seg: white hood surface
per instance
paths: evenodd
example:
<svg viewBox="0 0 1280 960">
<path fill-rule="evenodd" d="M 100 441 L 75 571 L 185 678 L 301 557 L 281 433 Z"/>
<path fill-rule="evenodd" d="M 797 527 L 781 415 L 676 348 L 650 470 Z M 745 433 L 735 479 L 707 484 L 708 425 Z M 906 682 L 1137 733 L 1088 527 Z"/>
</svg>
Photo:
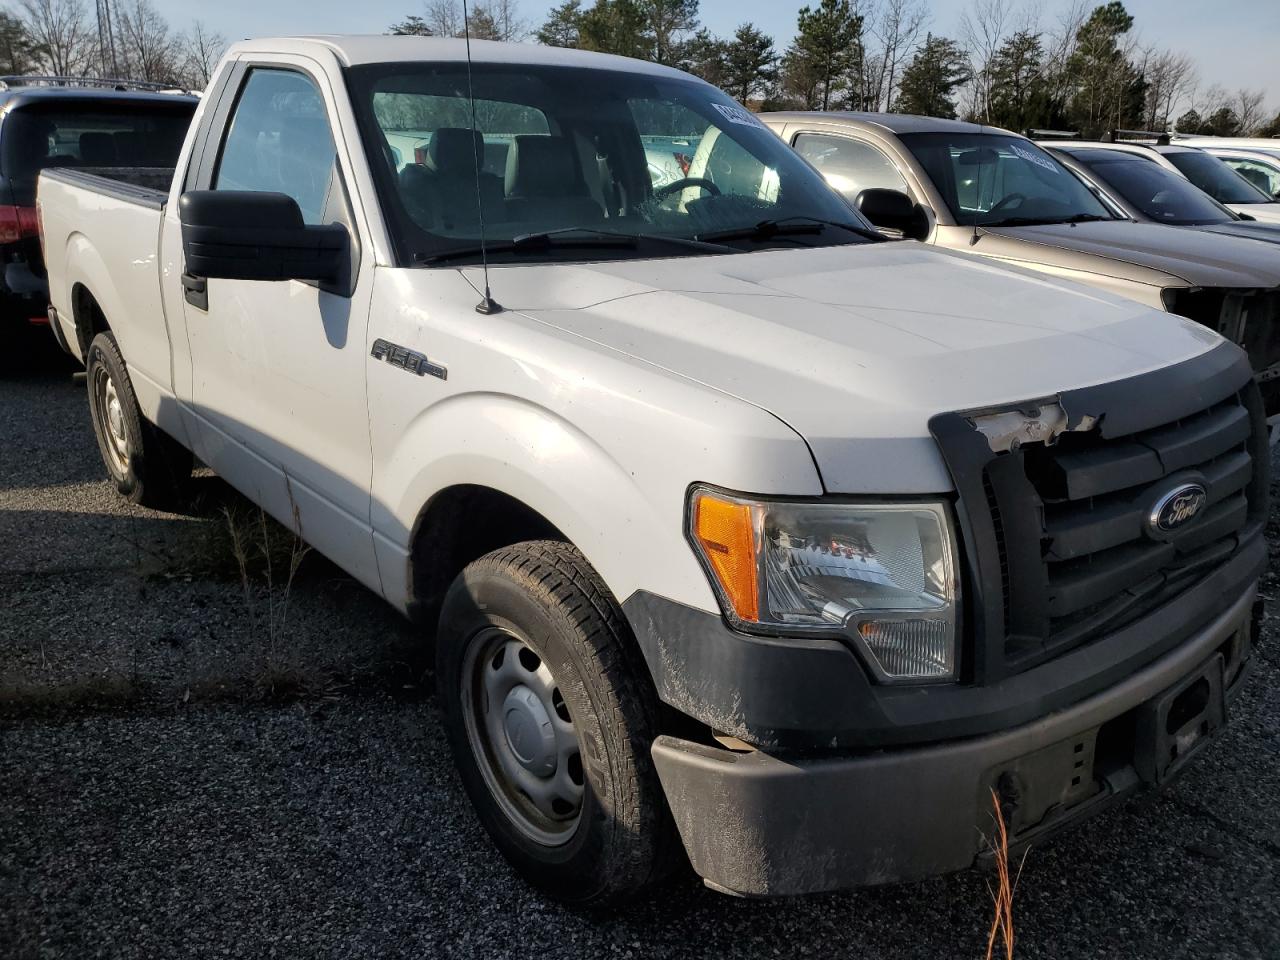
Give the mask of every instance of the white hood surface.
<svg viewBox="0 0 1280 960">
<path fill-rule="evenodd" d="M 503 306 L 757 405 L 789 424 L 810 444 L 828 490 L 852 492 L 943 492 L 951 486 L 926 424 L 937 413 L 1049 397 L 1060 391 L 1130 377 L 1197 356 L 1222 341 L 1218 335 L 1194 323 L 1090 288 L 905 242 L 741 254 L 526 268 L 506 266 L 492 270 L 493 293 Z"/>
</svg>

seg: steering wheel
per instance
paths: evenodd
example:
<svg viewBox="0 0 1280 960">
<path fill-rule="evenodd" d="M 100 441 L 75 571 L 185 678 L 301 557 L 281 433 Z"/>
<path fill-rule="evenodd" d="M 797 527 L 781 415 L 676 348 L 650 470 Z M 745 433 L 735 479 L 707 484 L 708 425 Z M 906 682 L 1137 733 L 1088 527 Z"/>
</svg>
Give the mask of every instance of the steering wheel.
<svg viewBox="0 0 1280 960">
<path fill-rule="evenodd" d="M 712 180 L 698 177 L 686 177 L 660 187 L 654 188 L 653 195 L 656 200 L 662 200 L 679 191 L 691 187 L 697 187 L 705 190 L 713 196 L 721 196 L 721 191 Z"/>
<path fill-rule="evenodd" d="M 1025 195 L 1017 192 L 1006 195 L 986 212 L 990 214 L 999 212 L 1007 206 L 1016 202 L 1019 203 L 1027 199 Z"/>
</svg>

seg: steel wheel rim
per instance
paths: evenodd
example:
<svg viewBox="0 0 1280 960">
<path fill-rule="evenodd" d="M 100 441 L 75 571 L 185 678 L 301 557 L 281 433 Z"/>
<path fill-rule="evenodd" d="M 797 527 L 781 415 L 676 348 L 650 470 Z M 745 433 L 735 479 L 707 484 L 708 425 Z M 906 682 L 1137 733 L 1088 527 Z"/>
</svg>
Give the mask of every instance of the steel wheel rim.
<svg viewBox="0 0 1280 960">
<path fill-rule="evenodd" d="M 523 640 L 507 630 L 491 626 L 474 635 L 468 647 L 462 673 L 462 716 L 471 749 L 488 788 L 509 820 L 526 838 L 544 846 L 561 846 L 571 839 L 581 818 L 585 784 L 577 732 L 555 679 L 545 661 Z"/>
<path fill-rule="evenodd" d="M 124 476 L 128 471 L 130 456 L 128 432 L 123 409 L 117 389 L 108 371 L 102 367 L 96 367 L 94 375 L 92 395 L 105 442 L 104 446 L 111 464 L 120 476 Z"/>
</svg>

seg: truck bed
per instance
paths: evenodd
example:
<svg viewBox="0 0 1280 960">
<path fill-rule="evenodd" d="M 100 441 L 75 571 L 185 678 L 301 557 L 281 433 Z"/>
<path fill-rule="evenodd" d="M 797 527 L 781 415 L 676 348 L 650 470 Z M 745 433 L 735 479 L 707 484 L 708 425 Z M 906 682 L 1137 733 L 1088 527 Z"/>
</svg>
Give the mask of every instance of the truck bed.
<svg viewBox="0 0 1280 960">
<path fill-rule="evenodd" d="M 112 320 L 112 329 L 128 362 L 138 398 L 148 416 L 155 417 L 159 398 L 171 385 L 168 331 L 160 284 L 160 240 L 168 194 L 145 182 L 164 172 L 158 168 L 118 168 L 95 168 L 95 170 L 57 168 L 41 171 L 37 193 L 44 258 L 49 278 L 50 300 L 67 344 L 81 360 L 92 336 L 95 311 Z"/>
<path fill-rule="evenodd" d="M 54 180 L 131 203 L 162 209 L 165 205 L 174 174 L 174 168 L 143 167 L 99 167 L 92 170 L 53 167 L 41 171 L 40 181 Z"/>
</svg>

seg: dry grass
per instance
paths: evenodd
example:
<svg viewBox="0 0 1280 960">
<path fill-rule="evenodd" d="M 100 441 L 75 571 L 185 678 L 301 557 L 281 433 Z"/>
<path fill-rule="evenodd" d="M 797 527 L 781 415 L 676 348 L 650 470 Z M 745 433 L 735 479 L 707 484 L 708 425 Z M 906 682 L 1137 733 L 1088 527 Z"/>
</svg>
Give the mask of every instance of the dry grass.
<svg viewBox="0 0 1280 960">
<path fill-rule="evenodd" d="M 244 517 L 228 507 L 223 507 L 232 553 L 239 576 L 252 637 L 260 643 L 253 686 L 256 698 L 273 700 L 328 693 L 328 683 L 319 670 L 304 661 L 289 641 L 291 622 L 289 611 L 294 584 L 299 569 L 310 550 L 303 540 L 300 512 L 289 485 L 293 524 L 286 547 L 280 543 L 280 528 L 259 508 L 254 516 Z"/>
<path fill-rule="evenodd" d="M 1005 960 L 1013 960 L 1015 936 L 1013 916 L 1013 901 L 1026 857 L 1025 851 L 1015 874 L 1011 875 L 1009 859 L 1009 841 L 1007 825 L 998 795 L 993 788 L 991 792 L 994 820 L 996 829 L 994 838 L 987 838 L 993 853 L 996 869 L 996 879 L 994 887 L 988 882 L 988 888 L 994 904 L 994 914 L 988 940 L 986 960 L 993 960 L 998 946 L 1002 946 Z"/>
</svg>

